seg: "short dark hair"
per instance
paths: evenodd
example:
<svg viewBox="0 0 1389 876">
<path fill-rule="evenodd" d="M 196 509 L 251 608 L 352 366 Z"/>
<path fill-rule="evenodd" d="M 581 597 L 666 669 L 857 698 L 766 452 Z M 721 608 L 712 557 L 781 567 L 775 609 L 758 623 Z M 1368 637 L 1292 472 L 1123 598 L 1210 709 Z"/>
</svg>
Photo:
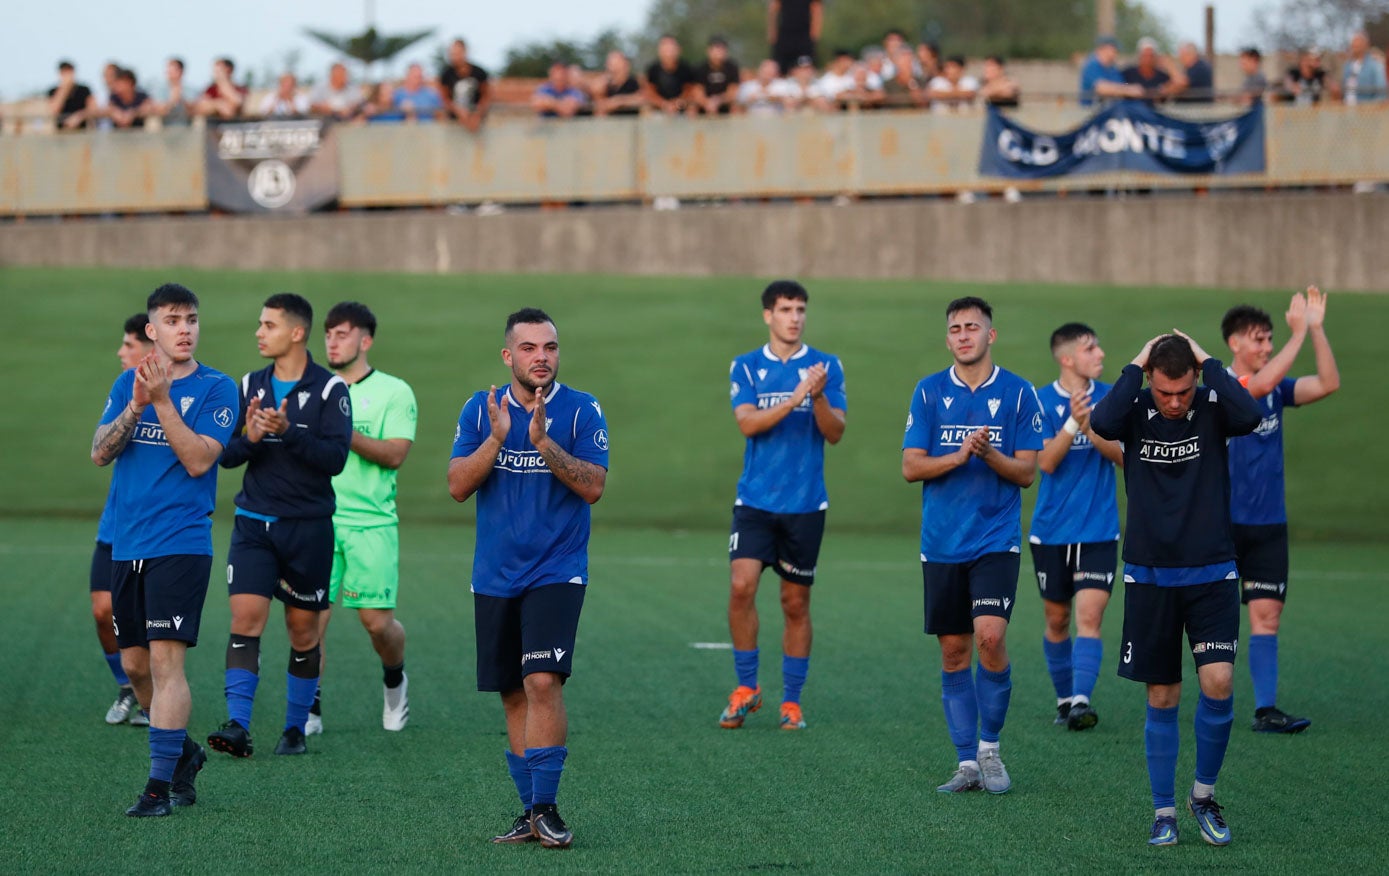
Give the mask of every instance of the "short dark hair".
<svg viewBox="0 0 1389 876">
<path fill-rule="evenodd" d="M 1262 60 L 1262 55 L 1260 50 L 1256 47 L 1249 46 L 1251 47 L 1246 47 L 1240 51 L 1240 55 L 1250 57 L 1257 61 Z"/>
<path fill-rule="evenodd" d="M 521 324 L 540 324 L 549 323 L 554 326 L 554 320 L 542 309 L 530 307 L 525 307 L 509 315 L 506 321 L 504 336 L 509 339 L 515 326 Z"/>
<path fill-rule="evenodd" d="M 262 307 L 281 310 L 298 320 L 307 329 L 313 323 L 313 308 L 309 301 L 302 296 L 295 293 L 283 292 L 271 295 L 264 303 Z"/>
<path fill-rule="evenodd" d="M 854 52 L 846 47 L 842 47 L 835 49 L 833 56 L 837 59 L 842 57 L 846 57 L 852 59 L 856 57 Z"/>
<path fill-rule="evenodd" d="M 133 335 L 142 341 L 148 343 L 149 341 L 146 334 L 146 327 L 150 322 L 148 312 L 140 312 L 132 315 L 125 320 L 123 331 L 125 335 Z"/>
<path fill-rule="evenodd" d="M 976 296 L 965 296 L 952 300 L 947 306 L 945 315 L 948 321 L 956 312 L 971 309 L 978 309 L 991 323 L 993 318 L 993 311 L 990 305 L 983 299 Z"/>
<path fill-rule="evenodd" d="M 1238 305 L 1228 310 L 1222 318 L 1221 325 L 1222 336 L 1226 341 L 1235 334 L 1241 334 L 1256 328 L 1272 330 L 1273 324 L 1270 314 L 1263 310 L 1249 305 Z"/>
<path fill-rule="evenodd" d="M 116 73 L 115 78 L 118 81 L 125 80 L 129 81 L 131 85 L 135 85 L 137 81 L 135 73 L 130 68 L 119 68 Z"/>
<path fill-rule="evenodd" d="M 57 68 L 60 72 L 65 71 L 75 70 L 75 66 L 71 61 L 65 60 L 61 60 L 58 64 Z"/>
<path fill-rule="evenodd" d="M 884 35 L 884 39 L 891 36 L 896 36 L 905 41 L 906 39 L 906 34 L 903 30 L 896 28 L 889 28 Z"/>
<path fill-rule="evenodd" d="M 174 283 L 166 283 L 155 289 L 147 298 L 147 315 L 152 314 L 158 309 L 165 306 L 190 308 L 196 310 L 199 305 L 198 297 L 190 290 L 180 284 Z"/>
<path fill-rule="evenodd" d="M 1052 333 L 1050 340 L 1050 348 L 1053 354 L 1063 345 L 1088 337 L 1096 337 L 1097 333 L 1088 325 L 1078 322 L 1070 322 L 1061 326 Z"/>
<path fill-rule="evenodd" d="M 216 62 L 225 65 L 229 73 L 234 72 L 235 68 L 235 62 L 229 57 L 224 56 L 217 59 Z"/>
<path fill-rule="evenodd" d="M 1005 66 L 1006 64 L 1005 60 L 1002 56 L 995 54 L 986 56 L 985 60 L 990 61 L 1000 66 Z"/>
<path fill-rule="evenodd" d="M 180 57 L 175 56 L 168 58 L 168 63 L 175 65 L 181 72 L 184 71 L 185 67 L 184 61 Z"/>
<path fill-rule="evenodd" d="M 962 55 L 952 55 L 946 58 L 944 62 L 947 63 L 955 63 L 962 67 L 966 66 L 966 58 Z"/>
<path fill-rule="evenodd" d="M 712 47 L 716 45 L 728 48 L 728 43 L 725 37 L 716 34 L 710 37 L 707 42 L 707 47 Z"/>
<path fill-rule="evenodd" d="M 1171 334 L 1163 336 L 1156 341 L 1150 351 L 1145 369 L 1151 378 L 1152 373 L 1159 372 L 1171 379 L 1179 379 L 1198 369 L 1198 362 L 1189 342 L 1179 335 Z"/>
<path fill-rule="evenodd" d="M 772 310 L 778 299 L 798 300 L 808 303 L 808 292 L 801 283 L 792 280 L 778 280 L 769 284 L 762 293 L 761 298 L 763 310 Z"/>
<path fill-rule="evenodd" d="M 466 48 L 467 44 L 466 40 L 460 36 L 461 37 L 455 37 L 452 42 L 454 44 Z"/>
<path fill-rule="evenodd" d="M 658 43 L 662 41 L 669 40 L 679 42 L 678 38 L 672 33 L 667 32 L 661 34 L 658 39 Z"/>
<path fill-rule="evenodd" d="M 328 312 L 324 324 L 325 332 L 345 322 L 352 327 L 364 329 L 367 334 L 374 337 L 377 326 L 377 320 L 372 311 L 364 304 L 354 301 L 345 301 L 334 305 Z"/>
</svg>

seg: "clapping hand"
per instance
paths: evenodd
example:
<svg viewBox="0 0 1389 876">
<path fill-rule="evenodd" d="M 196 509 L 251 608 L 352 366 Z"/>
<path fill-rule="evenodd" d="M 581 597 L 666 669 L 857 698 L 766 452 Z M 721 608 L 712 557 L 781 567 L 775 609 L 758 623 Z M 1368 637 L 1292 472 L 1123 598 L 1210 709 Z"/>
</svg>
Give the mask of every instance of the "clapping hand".
<svg viewBox="0 0 1389 876">
<path fill-rule="evenodd" d="M 491 437 L 495 438 L 499 444 L 504 444 L 510 429 L 511 423 L 510 411 L 503 412 L 496 399 L 497 389 L 494 384 L 490 389 L 487 398 L 487 411 L 490 425 Z"/>
<path fill-rule="evenodd" d="M 1306 323 L 1308 328 L 1317 328 L 1324 325 L 1326 305 L 1326 295 L 1317 286 L 1313 285 L 1307 288 L 1306 295 Z"/>
<path fill-rule="evenodd" d="M 547 439 L 547 420 L 543 394 L 537 389 L 536 396 L 536 405 L 533 411 L 529 427 L 528 436 L 532 445 L 539 449 Z"/>
<path fill-rule="evenodd" d="M 263 434 L 270 434 L 281 435 L 288 431 L 290 423 L 287 417 L 287 406 L 288 400 L 286 397 L 277 408 L 260 407 L 255 414 L 258 426 Z"/>
</svg>

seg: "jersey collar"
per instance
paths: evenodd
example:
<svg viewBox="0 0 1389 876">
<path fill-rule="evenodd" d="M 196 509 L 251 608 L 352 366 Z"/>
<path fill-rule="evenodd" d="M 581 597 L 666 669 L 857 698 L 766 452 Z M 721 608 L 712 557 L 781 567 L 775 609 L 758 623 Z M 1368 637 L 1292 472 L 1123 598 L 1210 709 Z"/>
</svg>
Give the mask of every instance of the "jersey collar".
<svg viewBox="0 0 1389 876">
<path fill-rule="evenodd" d="M 966 383 L 958 377 L 953 364 L 948 370 L 949 377 L 953 383 L 962 388 L 968 390 L 970 389 Z M 1001 370 L 1000 366 L 995 365 L 988 379 L 979 386 L 980 390 L 992 384 L 997 378 Z"/>
<path fill-rule="evenodd" d="M 1070 399 L 1071 393 L 1064 388 L 1057 379 L 1052 385 L 1054 390 L 1060 397 Z M 1089 382 L 1086 393 L 1093 397 L 1095 388 L 1095 382 L 1092 378 Z"/>
<path fill-rule="evenodd" d="M 550 390 L 543 398 L 544 402 L 548 404 L 553 400 L 563 386 L 558 381 L 554 381 Z M 520 403 L 513 398 L 511 392 L 511 388 L 509 384 L 505 391 L 504 396 L 508 403 L 517 407 L 523 407 Z"/>
<path fill-rule="evenodd" d="M 795 360 L 803 357 L 808 354 L 809 348 L 806 344 L 802 343 L 799 349 L 788 358 L 788 361 Z M 780 358 L 775 355 L 771 350 L 769 344 L 764 344 L 762 351 L 765 357 L 774 362 L 781 363 Z"/>
</svg>

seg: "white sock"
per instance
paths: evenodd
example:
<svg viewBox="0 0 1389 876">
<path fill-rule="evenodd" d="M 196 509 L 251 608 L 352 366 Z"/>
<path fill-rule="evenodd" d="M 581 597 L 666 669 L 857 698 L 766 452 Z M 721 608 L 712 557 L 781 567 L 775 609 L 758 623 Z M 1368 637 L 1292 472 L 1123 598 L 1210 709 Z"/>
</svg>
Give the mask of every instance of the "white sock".
<svg viewBox="0 0 1389 876">
<path fill-rule="evenodd" d="M 978 746 L 978 751 L 981 756 L 987 753 L 997 754 L 999 750 L 999 741 L 987 742 L 981 740 Z"/>
<path fill-rule="evenodd" d="M 1192 796 L 1198 799 L 1207 799 L 1213 797 L 1215 784 L 1204 784 L 1198 781 L 1193 783 Z"/>
<path fill-rule="evenodd" d="M 1176 811 L 1175 807 L 1164 807 L 1155 810 L 1155 818 L 1168 817 L 1176 819 Z"/>
<path fill-rule="evenodd" d="M 959 762 L 959 769 L 968 769 L 979 770 L 979 765 L 977 760 L 967 760 Z"/>
<path fill-rule="evenodd" d="M 1071 701 L 1073 708 L 1083 704 L 1088 706 L 1089 700 L 1087 696 L 1078 694 L 1073 697 Z"/>
</svg>

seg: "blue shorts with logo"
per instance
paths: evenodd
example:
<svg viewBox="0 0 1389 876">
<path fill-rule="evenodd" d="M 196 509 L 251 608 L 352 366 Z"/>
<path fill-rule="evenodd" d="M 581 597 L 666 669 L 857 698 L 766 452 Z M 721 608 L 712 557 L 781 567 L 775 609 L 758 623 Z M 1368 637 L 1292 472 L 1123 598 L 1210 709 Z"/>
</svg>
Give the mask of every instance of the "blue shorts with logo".
<svg viewBox="0 0 1389 876">
<path fill-rule="evenodd" d="M 974 634 L 973 618 L 984 616 L 997 616 L 1009 621 L 1015 602 L 1021 555 L 1015 552 L 986 553 L 973 560 L 960 563 L 937 563 L 922 561 L 925 614 L 925 632 L 929 635 L 953 635 Z"/>
<path fill-rule="evenodd" d="M 1099 589 L 1112 593 L 1118 557 L 1118 542 L 1109 542 L 1060 545 L 1034 543 L 1030 545 L 1034 568 L 1040 593 L 1044 600 L 1068 604 L 1081 589 Z"/>
<path fill-rule="evenodd" d="M 773 566 L 783 580 L 808 586 L 813 584 L 826 518 L 826 511 L 791 514 L 774 513 L 744 505 L 735 505 L 729 545 L 730 560 L 750 558 L 760 560 L 764 568 Z"/>
<path fill-rule="evenodd" d="M 514 597 L 498 597 L 474 593 L 478 690 L 505 693 L 522 688 L 525 675 L 542 672 L 559 674 L 563 683 L 572 673 L 572 663 L 578 623 L 587 585 L 565 582 L 533 587 Z"/>
<path fill-rule="evenodd" d="M 1124 621 L 1118 668 L 1121 677 L 1149 684 L 1175 684 L 1182 681 L 1182 633 L 1186 633 L 1189 649 L 1196 667 L 1219 662 L 1233 663 L 1236 656 L 1240 623 L 1240 605 L 1237 582 L 1232 579 L 1186 586 L 1163 586 L 1126 581 Z"/>
<path fill-rule="evenodd" d="M 1255 599 L 1273 599 L 1285 603 L 1289 568 L 1289 537 L 1286 523 L 1261 525 L 1232 524 L 1231 531 L 1237 554 L 1237 564 L 1241 579 L 1242 600 L 1245 604 Z"/>
<path fill-rule="evenodd" d="M 305 518 L 284 518 L 270 522 L 238 514 L 235 519 L 228 557 L 227 578 L 229 595 L 246 594 L 279 599 L 288 605 L 312 611 L 322 611 L 329 607 L 328 594 L 333 563 L 334 533 L 331 517 Z"/>
<path fill-rule="evenodd" d="M 113 562 L 109 568 L 115 632 L 119 648 L 148 647 L 150 640 L 176 640 L 185 642 L 191 647 L 196 645 L 212 564 L 212 557 L 199 555 L 173 555 L 142 560 Z"/>
</svg>

